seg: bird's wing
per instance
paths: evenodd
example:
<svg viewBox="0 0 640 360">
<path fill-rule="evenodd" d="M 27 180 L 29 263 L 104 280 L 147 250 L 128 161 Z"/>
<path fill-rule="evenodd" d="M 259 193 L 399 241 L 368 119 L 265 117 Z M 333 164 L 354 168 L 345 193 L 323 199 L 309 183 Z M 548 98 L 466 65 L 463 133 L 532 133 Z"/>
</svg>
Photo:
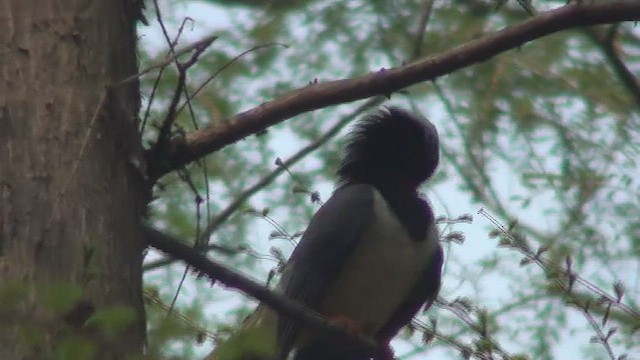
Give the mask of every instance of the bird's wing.
<svg viewBox="0 0 640 360">
<path fill-rule="evenodd" d="M 282 279 L 278 287 L 286 296 L 302 303 L 312 308 L 316 307 L 323 299 L 328 289 L 334 282 L 346 260 L 352 252 L 357 244 L 364 227 L 373 214 L 374 189 L 371 185 L 359 184 L 341 186 L 315 215 L 312 219 L 304 235 L 292 254 L 283 274 Z M 289 319 L 281 317 L 278 324 L 278 341 L 282 350 L 281 355 L 286 355 L 292 347 L 297 335 L 298 330 L 296 324 Z"/>
</svg>

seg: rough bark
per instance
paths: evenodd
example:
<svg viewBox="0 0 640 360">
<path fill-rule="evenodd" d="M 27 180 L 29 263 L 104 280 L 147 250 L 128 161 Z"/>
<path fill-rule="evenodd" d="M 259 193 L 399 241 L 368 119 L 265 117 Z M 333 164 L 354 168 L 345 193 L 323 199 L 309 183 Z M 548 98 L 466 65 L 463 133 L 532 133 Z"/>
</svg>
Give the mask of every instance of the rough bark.
<svg viewBox="0 0 640 360">
<path fill-rule="evenodd" d="M 137 72 L 135 21 L 140 11 L 137 0 L 0 0 L 0 324 L 0 359 L 46 359 L 66 349 L 61 343 L 72 340 L 96 350 L 96 358 L 121 359 L 141 351 L 144 338 L 144 319 L 141 292 L 141 254 L 143 249 L 139 218 L 146 199 L 147 186 L 129 163 L 133 152 L 139 145 L 136 128 L 139 94 L 137 81 L 107 90 L 108 86 Z M 111 336 L 105 336 L 102 327 L 85 323 L 91 316 L 116 305 L 133 310 L 133 322 Z M 82 300 L 67 294 L 80 289 Z"/>
</svg>

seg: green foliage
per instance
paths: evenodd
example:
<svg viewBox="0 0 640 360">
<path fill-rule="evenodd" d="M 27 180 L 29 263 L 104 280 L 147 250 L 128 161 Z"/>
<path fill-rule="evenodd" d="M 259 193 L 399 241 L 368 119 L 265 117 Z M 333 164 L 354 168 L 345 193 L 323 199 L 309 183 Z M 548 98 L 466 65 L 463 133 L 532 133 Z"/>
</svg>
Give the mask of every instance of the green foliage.
<svg viewBox="0 0 640 360">
<path fill-rule="evenodd" d="M 572 339 L 575 350 L 587 345 L 593 330 L 565 303 L 566 297 L 557 289 L 558 270 L 542 269 L 529 257 L 521 268 L 517 246 L 548 249 L 541 256 L 562 269 L 569 254 L 575 270 L 606 290 L 617 279 L 627 283 L 628 290 L 621 301 L 637 307 L 637 286 L 629 283 L 640 258 L 638 183 L 639 127 L 636 95 L 626 87 L 590 32 L 608 32 L 608 27 L 564 31 L 532 42 L 429 83 L 414 85 L 401 94 L 392 94 L 390 103 L 414 109 L 430 117 L 438 126 L 443 147 L 440 172 L 425 191 L 440 213 L 454 219 L 460 213 L 476 213 L 481 206 L 505 225 L 518 218 L 517 232 L 527 236 L 515 240 L 489 238 L 490 222 L 479 215 L 473 225 L 442 225 L 443 231 L 468 231 L 464 245 L 448 245 L 443 297 L 470 299 L 464 309 L 486 308 L 490 339 L 510 351 L 509 359 L 552 359 L 560 344 Z M 565 2 L 503 2 L 471 1 L 435 2 L 422 39 L 416 34 L 426 1 L 417 0 L 336 2 L 327 0 L 273 1 L 210 1 L 218 17 L 213 25 L 220 38 L 188 75 L 189 93 L 244 50 L 273 41 L 289 47 L 272 46 L 250 52 L 225 69 L 192 101 L 194 116 L 185 110 L 178 115 L 176 133 L 221 123 L 230 116 L 308 84 L 360 75 L 426 56 L 438 54 L 509 25 L 520 23 L 530 16 L 520 4 L 545 9 Z M 151 219 L 189 243 L 201 234 L 210 219 L 217 217 L 237 197 L 271 171 L 276 156 L 285 160 L 299 149 L 321 137 L 337 121 L 361 104 L 347 104 L 300 115 L 257 136 L 250 136 L 186 168 L 194 188 L 175 174 L 164 177 L 156 190 Z M 211 251 L 211 256 L 264 281 L 276 264 L 268 249 L 276 246 L 286 255 L 293 245 L 285 239 L 268 239 L 272 230 L 291 234 L 301 231 L 318 205 L 312 204 L 306 194 L 292 191 L 301 184 L 328 197 L 342 146 L 340 139 L 333 139 L 290 169 L 296 176 L 284 174 L 243 203 L 244 208 L 269 209 L 269 218 L 237 209 L 214 233 L 210 242 L 233 251 Z M 204 281 L 192 281 L 179 297 L 177 310 L 211 331 L 236 325 L 252 304 Z M 166 309 L 148 306 L 150 344 L 160 354 L 193 354 L 194 327 L 166 314 Z M 464 346 L 481 351 L 497 351 L 493 344 L 449 312 L 436 309 L 439 321 L 438 330 Z M 146 140 L 153 140 L 176 82 L 176 70 L 171 66 L 164 72 L 144 135 Z M 615 40 L 622 60 L 632 69 L 638 69 L 639 59 L 630 55 L 640 53 L 638 31 L 631 23 L 619 26 Z M 169 304 L 183 270 L 174 266 L 163 272 L 151 272 L 145 280 L 160 287 L 160 299 Z M 640 353 L 640 348 L 632 335 L 616 333 L 613 338 L 625 352 Z M 426 350 L 445 348 L 449 356 L 458 356 L 451 344 L 436 337 Z M 143 94 L 149 96 L 154 78 L 142 78 Z M 632 324 L 632 320 L 614 311 L 616 325 Z M 419 353 L 425 350 L 413 336 L 408 343 Z M 143 56 L 142 67 L 152 58 L 164 58 L 164 53 Z M 206 200 L 198 206 L 193 188 Z M 175 25 L 182 20 L 168 16 L 164 20 Z M 497 247 L 499 240 L 510 246 Z"/>
<path fill-rule="evenodd" d="M 39 287 L 38 292 L 39 298 L 41 299 L 41 303 L 45 309 L 55 314 L 61 315 L 70 310 L 83 296 L 84 291 L 81 286 L 72 283 L 58 282 L 53 284 L 43 284 Z"/>
<path fill-rule="evenodd" d="M 121 333 L 130 325 L 135 321 L 136 315 L 135 311 L 130 307 L 121 305 L 119 306 L 114 306 L 102 308 L 97 311 L 87 320 L 86 325 L 95 327 L 100 330 L 101 334 L 106 338 L 114 337 Z"/>
<path fill-rule="evenodd" d="M 258 327 L 256 328 L 244 329 L 238 333 L 233 335 L 230 339 L 222 343 L 219 347 L 216 354 L 218 360 L 239 360 L 239 355 L 244 354 L 250 354 L 259 358 L 273 358 L 276 354 L 276 349 L 272 331 L 271 333 L 264 328 Z"/>
<path fill-rule="evenodd" d="M 94 305 L 86 299 L 86 293 L 82 286 L 74 283 L 57 281 L 48 283 L 19 282 L 2 284 L 0 288 L 0 315 L 19 317 L 21 321 L 13 328 L 17 335 L 15 346 L 22 348 L 40 358 L 62 360 L 72 360 L 95 359 L 101 346 L 118 338 L 127 326 L 131 325 L 137 315 L 132 308 L 123 306 L 103 307 L 94 312 Z"/>
<path fill-rule="evenodd" d="M 95 358 L 98 353 L 98 348 L 94 342 L 77 336 L 67 335 L 56 342 L 55 351 L 55 360 L 90 360 Z"/>
<path fill-rule="evenodd" d="M 507 360 L 530 360 L 531 358 L 525 354 L 515 354 L 517 355 L 513 355 Z"/>
</svg>

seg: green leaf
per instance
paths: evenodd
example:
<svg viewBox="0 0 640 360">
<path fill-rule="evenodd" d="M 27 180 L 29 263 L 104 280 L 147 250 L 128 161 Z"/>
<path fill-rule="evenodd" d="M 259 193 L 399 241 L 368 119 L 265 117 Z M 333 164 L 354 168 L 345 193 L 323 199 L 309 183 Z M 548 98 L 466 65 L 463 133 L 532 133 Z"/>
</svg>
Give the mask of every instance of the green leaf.
<svg viewBox="0 0 640 360">
<path fill-rule="evenodd" d="M 276 354 L 275 338 L 273 332 L 264 327 L 244 329 L 234 335 L 229 339 L 217 347 L 216 351 L 218 360 L 238 360 L 246 357 L 249 355 L 259 358 L 273 358 Z"/>
<path fill-rule="evenodd" d="M 98 348 L 94 343 L 86 339 L 71 335 L 70 335 L 63 338 L 56 343 L 54 350 L 56 360 L 90 360 L 96 357 Z"/>
<path fill-rule="evenodd" d="M 135 320 L 136 316 L 134 309 L 128 306 L 120 305 L 110 307 L 99 310 L 87 320 L 87 325 L 94 326 L 101 330 L 105 336 L 115 336 L 121 333 Z"/>
<path fill-rule="evenodd" d="M 63 314 L 72 308 L 83 296 L 83 289 L 77 284 L 61 282 L 55 284 L 42 286 L 39 290 L 41 304 L 48 310 L 56 314 Z"/>
</svg>

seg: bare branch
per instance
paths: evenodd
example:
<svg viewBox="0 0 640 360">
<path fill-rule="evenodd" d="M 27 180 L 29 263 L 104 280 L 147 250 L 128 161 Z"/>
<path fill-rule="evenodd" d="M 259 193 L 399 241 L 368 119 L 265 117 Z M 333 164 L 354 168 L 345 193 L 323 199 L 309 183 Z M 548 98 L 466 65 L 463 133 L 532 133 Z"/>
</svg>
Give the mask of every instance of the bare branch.
<svg viewBox="0 0 640 360">
<path fill-rule="evenodd" d="M 156 179 L 169 172 L 212 152 L 216 151 L 249 135 L 263 131 L 270 126 L 302 113 L 329 106 L 353 101 L 377 95 L 388 95 L 413 84 L 434 79 L 473 64 L 485 61 L 502 52 L 519 47 L 528 42 L 559 31 L 577 27 L 636 20 L 640 20 L 640 1 L 620 1 L 618 2 L 589 4 L 574 3 L 543 13 L 523 23 L 503 29 L 492 34 L 455 48 L 443 54 L 416 61 L 399 67 L 377 71 L 352 79 L 345 79 L 310 85 L 292 92 L 278 99 L 266 103 L 211 126 L 191 133 L 179 144 L 173 147 L 167 158 L 159 159 L 150 154 L 149 159 L 150 178 Z"/>
<path fill-rule="evenodd" d="M 355 345 L 364 349 L 372 356 L 383 353 L 385 349 L 380 349 L 378 345 L 374 340 L 359 335 L 353 334 L 329 321 L 324 317 L 303 305 L 271 290 L 251 279 L 237 272 L 207 258 L 196 250 L 161 232 L 150 227 L 144 226 L 145 236 L 148 241 L 149 245 L 174 257 L 182 260 L 198 272 L 209 277 L 213 281 L 219 281 L 228 287 L 239 290 L 255 298 L 278 313 L 291 318 L 309 328 L 333 339 L 347 339 Z"/>
</svg>

